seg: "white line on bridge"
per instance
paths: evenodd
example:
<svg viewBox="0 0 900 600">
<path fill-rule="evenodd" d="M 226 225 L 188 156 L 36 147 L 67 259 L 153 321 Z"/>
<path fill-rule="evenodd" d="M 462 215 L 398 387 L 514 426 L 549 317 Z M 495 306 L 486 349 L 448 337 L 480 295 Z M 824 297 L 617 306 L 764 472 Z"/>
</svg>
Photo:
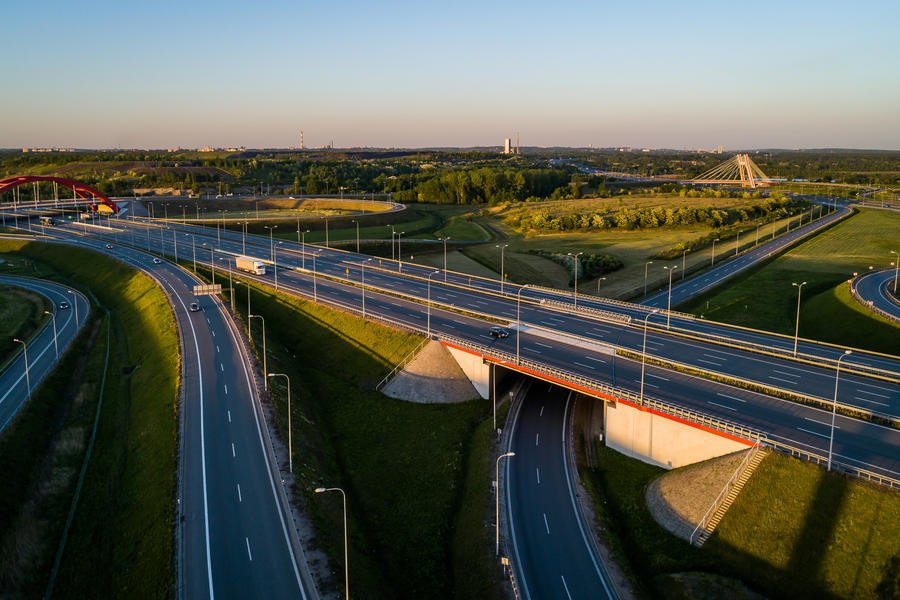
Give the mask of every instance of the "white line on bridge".
<svg viewBox="0 0 900 600">
<path fill-rule="evenodd" d="M 711 401 L 707 401 L 709 404 L 717 406 L 724 409 L 732 411 L 737 412 L 737 408 L 731 407 L 724 405 Z"/>
</svg>

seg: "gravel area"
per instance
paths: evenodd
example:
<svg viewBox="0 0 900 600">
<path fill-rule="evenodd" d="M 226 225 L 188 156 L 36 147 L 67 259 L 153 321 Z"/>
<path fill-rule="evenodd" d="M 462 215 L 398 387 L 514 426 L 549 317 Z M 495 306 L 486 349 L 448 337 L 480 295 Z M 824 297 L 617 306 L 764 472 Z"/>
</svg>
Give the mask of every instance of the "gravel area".
<svg viewBox="0 0 900 600">
<path fill-rule="evenodd" d="M 748 449 L 670 471 L 654 481 L 648 486 L 645 496 L 650 512 L 658 523 L 676 536 L 688 541 L 694 529 L 715 500 L 744 457 Z"/>
<path fill-rule="evenodd" d="M 402 369 L 381 391 L 389 397 L 419 403 L 450 403 L 467 401 L 479 397 L 478 392 L 446 348 L 440 342 L 430 341 L 421 352 Z"/>
</svg>

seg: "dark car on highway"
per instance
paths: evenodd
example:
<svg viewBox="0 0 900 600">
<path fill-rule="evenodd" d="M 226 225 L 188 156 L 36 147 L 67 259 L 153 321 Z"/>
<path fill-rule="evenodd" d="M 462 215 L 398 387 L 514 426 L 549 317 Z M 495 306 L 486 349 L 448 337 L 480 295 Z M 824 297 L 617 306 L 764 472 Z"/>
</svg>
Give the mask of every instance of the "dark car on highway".
<svg viewBox="0 0 900 600">
<path fill-rule="evenodd" d="M 501 327 L 495 326 L 490 329 L 490 336 L 500 339 L 509 337 L 509 331 Z"/>
</svg>

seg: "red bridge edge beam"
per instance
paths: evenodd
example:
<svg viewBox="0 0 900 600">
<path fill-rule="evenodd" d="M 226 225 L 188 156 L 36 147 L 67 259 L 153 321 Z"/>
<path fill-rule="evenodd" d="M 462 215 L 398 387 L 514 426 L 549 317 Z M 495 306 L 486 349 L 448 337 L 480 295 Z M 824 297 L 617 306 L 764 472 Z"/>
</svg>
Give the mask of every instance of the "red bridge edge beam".
<svg viewBox="0 0 900 600">
<path fill-rule="evenodd" d="M 15 187 L 29 183 L 36 182 L 43 182 L 47 181 L 56 183 L 72 189 L 79 197 L 89 200 L 95 200 L 111 209 L 114 213 L 118 213 L 120 209 L 117 204 L 108 197 L 97 190 L 80 182 L 64 178 L 45 176 L 14 176 L 9 178 L 0 179 L 0 194 Z"/>
</svg>

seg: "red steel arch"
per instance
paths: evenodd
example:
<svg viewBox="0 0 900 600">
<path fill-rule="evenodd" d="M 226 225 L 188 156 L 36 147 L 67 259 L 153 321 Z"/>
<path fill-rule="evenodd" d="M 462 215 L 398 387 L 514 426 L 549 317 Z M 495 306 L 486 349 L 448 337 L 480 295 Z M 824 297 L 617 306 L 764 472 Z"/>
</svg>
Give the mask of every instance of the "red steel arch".
<svg viewBox="0 0 900 600">
<path fill-rule="evenodd" d="M 8 190 L 24 184 L 35 182 L 43 182 L 47 181 L 56 183 L 72 189 L 79 197 L 89 200 L 93 200 L 108 207 L 113 213 L 118 213 L 120 209 L 117 204 L 108 197 L 97 190 L 80 182 L 64 178 L 48 176 L 15 176 L 2 179 L 0 179 L 0 194 Z"/>
</svg>

